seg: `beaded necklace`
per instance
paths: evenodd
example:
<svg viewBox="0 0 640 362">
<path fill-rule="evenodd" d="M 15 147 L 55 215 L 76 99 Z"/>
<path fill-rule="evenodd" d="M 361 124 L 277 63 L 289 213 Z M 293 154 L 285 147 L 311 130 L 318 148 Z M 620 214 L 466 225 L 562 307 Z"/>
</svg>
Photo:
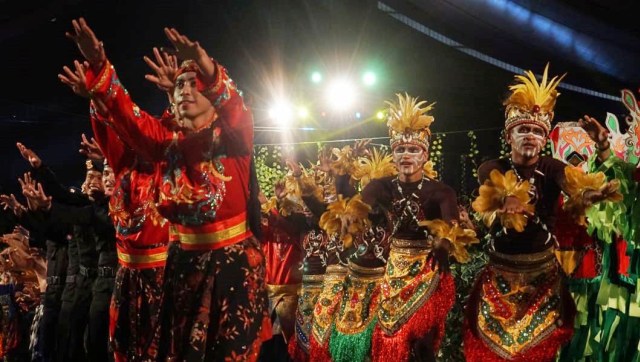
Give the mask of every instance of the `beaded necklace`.
<svg viewBox="0 0 640 362">
<path fill-rule="evenodd" d="M 402 188 L 401 183 L 398 177 L 392 181 L 396 184 L 396 186 L 401 198 L 399 201 L 403 206 L 399 217 L 393 226 L 393 230 L 391 234 L 391 238 L 395 235 L 405 216 L 410 216 L 415 224 L 416 225 L 420 224 L 416 214 L 418 210 L 414 211 L 411 206 L 411 199 L 419 200 L 419 196 L 414 192 L 408 197 L 406 197 Z M 429 180 L 423 176 L 420 182 L 417 187 L 417 190 L 420 192 L 425 182 Z M 431 237 L 426 228 L 423 228 L 423 231 L 427 239 L 430 239 Z"/>
<path fill-rule="evenodd" d="M 529 181 L 530 185 L 528 193 L 531 198 L 530 204 L 535 204 L 538 199 L 538 192 L 537 188 L 535 184 L 535 174 L 537 173 L 543 175 L 538 169 L 540 163 L 538 158 L 535 164 L 535 169 L 528 181 Z M 524 179 L 517 170 L 510 156 L 508 159 L 511 170 L 514 172 L 519 182 L 523 182 Z"/>
</svg>

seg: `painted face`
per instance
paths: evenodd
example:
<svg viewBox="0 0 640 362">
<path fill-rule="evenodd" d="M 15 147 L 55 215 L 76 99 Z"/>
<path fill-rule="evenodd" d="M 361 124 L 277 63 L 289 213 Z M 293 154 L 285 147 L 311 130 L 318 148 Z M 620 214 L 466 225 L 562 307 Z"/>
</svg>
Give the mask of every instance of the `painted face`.
<svg viewBox="0 0 640 362">
<path fill-rule="evenodd" d="M 410 176 L 422 171 L 424 165 L 427 161 L 428 156 L 422 147 L 411 144 L 401 144 L 393 149 L 393 160 L 399 172 L 407 176 Z"/>
<path fill-rule="evenodd" d="M 102 177 L 102 181 L 104 188 L 104 192 L 106 196 L 111 196 L 113 193 L 115 182 L 115 175 L 112 168 L 106 165 L 105 165 Z"/>
<path fill-rule="evenodd" d="M 87 193 L 90 195 L 96 192 L 103 193 L 104 191 L 104 187 L 102 181 L 102 172 L 92 170 L 88 170 L 86 174 L 85 185 L 86 185 Z"/>
<path fill-rule="evenodd" d="M 547 141 L 547 137 L 544 128 L 531 124 L 524 124 L 513 127 L 508 135 L 508 141 L 512 149 L 519 154 L 528 158 L 532 158 L 540 154 Z"/>
<path fill-rule="evenodd" d="M 174 99 L 177 109 L 178 115 L 189 120 L 193 120 L 199 116 L 209 111 L 213 107 L 211 103 L 202 93 L 197 90 L 196 81 L 196 72 L 186 72 L 177 77 L 173 93 Z"/>
</svg>

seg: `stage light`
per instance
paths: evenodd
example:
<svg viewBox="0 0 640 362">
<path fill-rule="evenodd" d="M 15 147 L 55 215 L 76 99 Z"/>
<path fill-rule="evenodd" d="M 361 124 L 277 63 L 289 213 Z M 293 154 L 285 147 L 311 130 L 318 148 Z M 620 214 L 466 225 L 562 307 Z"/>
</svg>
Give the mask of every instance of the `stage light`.
<svg viewBox="0 0 640 362">
<path fill-rule="evenodd" d="M 361 113 L 360 112 L 356 112 L 355 115 L 356 118 L 359 119 L 361 118 Z"/>
<path fill-rule="evenodd" d="M 363 83 L 368 86 L 371 86 L 375 84 L 377 80 L 377 77 L 375 73 L 370 71 L 368 71 L 363 74 L 362 79 Z"/>
<path fill-rule="evenodd" d="M 311 76 L 311 81 L 314 83 L 320 83 L 322 80 L 322 75 L 320 72 L 316 71 L 314 71 Z"/>
<path fill-rule="evenodd" d="M 304 119 L 308 117 L 309 116 L 309 112 L 307 108 L 303 107 L 299 107 L 298 110 L 298 117 L 302 119 Z"/>
<path fill-rule="evenodd" d="M 273 106 L 269 109 L 269 117 L 275 122 L 277 122 L 280 127 L 285 128 L 289 127 L 291 124 L 293 116 L 293 111 L 291 105 L 288 101 L 280 100 L 275 102 Z"/>
<path fill-rule="evenodd" d="M 376 114 L 376 118 L 380 120 L 383 120 L 384 118 L 384 112 L 380 111 L 379 110 Z"/>
<path fill-rule="evenodd" d="M 326 99 L 330 107 L 332 107 L 336 111 L 347 111 L 352 106 L 356 99 L 356 90 L 353 84 L 347 79 L 337 79 L 331 82 L 327 88 L 326 93 Z"/>
</svg>

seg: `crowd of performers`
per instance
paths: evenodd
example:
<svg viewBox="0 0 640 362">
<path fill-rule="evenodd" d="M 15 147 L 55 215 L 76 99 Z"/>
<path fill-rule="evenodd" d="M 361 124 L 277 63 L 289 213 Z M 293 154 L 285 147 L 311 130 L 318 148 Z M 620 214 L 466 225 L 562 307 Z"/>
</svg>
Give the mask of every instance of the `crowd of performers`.
<svg viewBox="0 0 640 362">
<path fill-rule="evenodd" d="M 164 29 L 178 56 L 155 50 L 145 60 L 153 72 L 145 77 L 167 95 L 170 104 L 159 118 L 140 110 L 120 81 L 100 41 L 83 19 L 78 19 L 67 36 L 76 43 L 84 59 L 64 68 L 60 80 L 79 96 L 87 98 L 94 138 L 81 141 L 81 149 L 87 156 L 86 179 L 81 189 L 64 187 L 37 153 L 18 142 L 17 147 L 32 169 L 19 179 L 25 206 L 13 195 L 1 195 L 7 221 L 18 226 L 2 237 L 0 296 L 0 355 L 8 360 L 59 361 L 435 361 L 445 333 L 445 321 L 456 299 L 456 287 L 449 263 L 467 263 L 470 249 L 482 239 L 488 262 L 479 273 L 466 303 L 464 323 L 457 325 L 464 337 L 462 348 L 467 361 L 640 361 L 639 225 L 640 215 L 638 155 L 634 147 L 617 147 L 620 138 L 588 115 L 573 124 L 551 128 L 561 77 L 550 77 L 546 67 L 541 82 L 530 72 L 516 76 L 505 104 L 504 135 L 512 150 L 507 157 L 485 162 L 478 169 L 480 188 L 472 205 L 460 205 L 454 189 L 439 181 L 428 156 L 433 105 L 404 94 L 388 102 L 389 154 L 362 141 L 340 149 L 322 149 L 314 166 L 307 168 L 287 159 L 288 174 L 270 190 L 259 191 L 253 158 L 253 124 L 251 112 L 224 67 L 212 59 L 201 46 L 174 29 Z M 635 118 L 629 128 L 638 132 L 640 112 L 632 93 L 624 91 L 623 100 Z M 541 155 L 550 140 L 554 146 L 554 157 Z"/>
</svg>

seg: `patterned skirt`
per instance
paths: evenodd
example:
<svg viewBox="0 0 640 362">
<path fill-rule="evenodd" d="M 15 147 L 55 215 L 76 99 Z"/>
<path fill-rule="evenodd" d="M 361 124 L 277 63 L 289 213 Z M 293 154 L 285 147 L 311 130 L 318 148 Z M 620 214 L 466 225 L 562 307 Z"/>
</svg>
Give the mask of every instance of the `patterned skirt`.
<svg viewBox="0 0 640 362">
<path fill-rule="evenodd" d="M 465 355 L 468 361 L 529 361 L 542 362 L 555 360 L 559 348 L 570 340 L 573 332 L 573 320 L 575 309 L 572 299 L 564 287 L 559 265 L 551 249 L 543 252 L 532 254 L 510 255 L 493 252 L 490 256 L 490 262 L 479 275 L 469 300 L 464 339 Z"/>
<path fill-rule="evenodd" d="M 344 290 L 331 332 L 329 343 L 329 349 L 333 362 L 362 362 L 369 361 L 371 357 L 371 348 L 373 332 L 377 322 L 377 311 L 379 306 L 380 286 L 384 278 L 385 270 L 384 266 L 374 268 L 362 267 L 350 261 L 349 271 L 344 283 Z"/>
<path fill-rule="evenodd" d="M 109 329 L 110 343 L 115 355 L 115 361 L 155 361 L 158 356 L 158 344 L 160 336 L 160 315 L 163 298 L 164 267 L 159 267 L 143 269 L 136 269 L 120 266 L 116 276 L 114 292 L 111 300 Z"/>
<path fill-rule="evenodd" d="M 256 361 L 263 341 L 271 337 L 271 328 L 268 313 L 268 300 L 265 283 L 265 259 L 258 242 L 253 236 L 237 243 L 216 250 L 198 251 L 183 250 L 178 246 L 172 246 L 167 260 L 165 286 L 165 307 L 163 313 L 163 319 L 160 356 L 162 360 L 172 361 Z"/>
<path fill-rule="evenodd" d="M 455 288 L 453 277 L 449 274 L 443 274 L 436 270 L 432 269 L 427 259 L 429 255 L 430 249 L 411 245 L 401 245 L 395 240 L 392 245 L 384 279 L 381 288 L 381 299 L 378 311 L 378 325 L 375 330 L 373 340 L 373 361 L 408 361 L 416 342 L 433 333 L 432 350 L 435 354 L 444 335 L 446 317 L 455 302 Z M 414 244 L 415 240 L 404 242 Z"/>
<path fill-rule="evenodd" d="M 313 318 L 311 330 L 309 355 L 311 361 L 331 361 L 328 342 L 335 316 L 341 302 L 344 290 L 344 283 L 347 273 L 347 268 L 341 265 L 331 265 L 327 267 L 321 291 L 319 295 L 313 311 Z"/>
<path fill-rule="evenodd" d="M 309 351 L 314 307 L 322 290 L 322 282 L 324 278 L 324 274 L 305 274 L 303 277 L 302 286 L 298 294 L 298 301 L 295 316 L 295 322 L 294 335 L 289 342 L 288 349 L 290 357 L 294 362 L 303 362 L 309 360 Z"/>
</svg>

